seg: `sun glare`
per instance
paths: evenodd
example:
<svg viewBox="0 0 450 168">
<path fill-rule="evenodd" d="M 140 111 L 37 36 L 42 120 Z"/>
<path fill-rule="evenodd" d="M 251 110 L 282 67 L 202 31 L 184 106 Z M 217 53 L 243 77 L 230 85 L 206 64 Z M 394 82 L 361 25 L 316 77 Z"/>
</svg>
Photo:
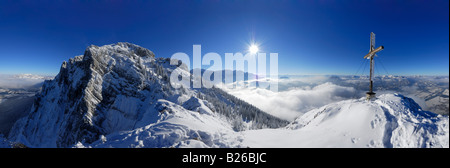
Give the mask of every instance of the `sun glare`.
<svg viewBox="0 0 450 168">
<path fill-rule="evenodd" d="M 249 47 L 249 52 L 253 54 L 257 53 L 259 50 L 257 45 L 253 44 Z"/>
</svg>

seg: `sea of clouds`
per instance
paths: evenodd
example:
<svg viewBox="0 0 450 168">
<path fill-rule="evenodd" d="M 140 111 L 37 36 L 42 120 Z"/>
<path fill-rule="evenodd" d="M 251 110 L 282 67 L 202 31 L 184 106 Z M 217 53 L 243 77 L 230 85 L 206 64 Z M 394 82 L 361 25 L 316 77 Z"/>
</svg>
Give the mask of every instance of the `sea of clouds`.
<svg viewBox="0 0 450 168">
<path fill-rule="evenodd" d="M 0 88 L 13 89 L 24 89 L 31 88 L 40 87 L 41 84 L 46 80 L 52 79 L 54 77 L 48 76 L 44 76 L 28 74 L 0 74 Z"/>
<path fill-rule="evenodd" d="M 268 89 L 253 87 L 230 88 L 226 87 L 220 87 L 229 93 L 253 105 L 270 114 L 285 120 L 292 121 L 310 110 L 335 102 L 352 98 L 363 96 L 365 93 L 360 93 L 352 87 L 340 86 L 326 81 L 329 77 L 319 76 L 307 76 L 307 77 L 283 79 L 278 80 L 278 92 L 274 92 Z"/>
<path fill-rule="evenodd" d="M 273 92 L 268 89 L 253 87 L 238 87 L 222 86 L 221 88 L 231 94 L 251 104 L 272 115 L 286 120 L 291 121 L 311 110 L 332 103 L 349 99 L 357 99 L 365 97 L 365 93 L 369 88 L 367 77 L 354 76 L 337 76 L 315 75 L 309 76 L 292 76 L 281 78 L 278 80 L 278 92 Z M 424 110 L 428 109 L 424 96 L 437 94 L 438 89 L 448 88 L 448 76 L 392 76 L 374 80 L 376 89 L 375 92 L 379 95 L 387 93 L 400 93 L 415 100 Z"/>
</svg>

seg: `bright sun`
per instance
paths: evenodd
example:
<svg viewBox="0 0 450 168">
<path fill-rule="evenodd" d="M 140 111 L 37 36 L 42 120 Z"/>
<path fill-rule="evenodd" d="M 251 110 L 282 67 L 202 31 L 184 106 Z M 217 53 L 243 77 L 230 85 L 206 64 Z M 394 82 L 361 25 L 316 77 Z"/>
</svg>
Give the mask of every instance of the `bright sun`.
<svg viewBox="0 0 450 168">
<path fill-rule="evenodd" d="M 249 47 L 249 52 L 253 54 L 257 53 L 259 50 L 257 45 L 253 44 Z"/>
</svg>

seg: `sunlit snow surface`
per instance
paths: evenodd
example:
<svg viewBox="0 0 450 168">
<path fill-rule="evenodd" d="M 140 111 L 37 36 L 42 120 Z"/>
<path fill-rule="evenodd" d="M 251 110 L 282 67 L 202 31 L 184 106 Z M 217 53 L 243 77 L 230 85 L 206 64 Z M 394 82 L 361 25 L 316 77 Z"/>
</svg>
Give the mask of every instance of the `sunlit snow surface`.
<svg viewBox="0 0 450 168">
<path fill-rule="evenodd" d="M 419 106 L 411 99 L 397 94 L 380 95 L 375 101 L 367 101 L 363 98 L 356 100 L 347 100 L 327 105 L 310 111 L 284 128 L 251 130 L 240 132 L 233 131 L 230 125 L 219 118 L 213 112 L 202 113 L 186 110 L 177 105 L 163 100 L 158 101 L 166 105 L 173 111 L 148 117 L 154 117 L 159 118 L 157 122 L 129 131 L 108 135 L 91 144 L 79 143 L 73 147 L 374 147 L 378 148 L 391 147 L 449 147 L 449 116 L 443 116 L 421 110 Z M 202 106 L 206 111 L 208 107 Z"/>
</svg>

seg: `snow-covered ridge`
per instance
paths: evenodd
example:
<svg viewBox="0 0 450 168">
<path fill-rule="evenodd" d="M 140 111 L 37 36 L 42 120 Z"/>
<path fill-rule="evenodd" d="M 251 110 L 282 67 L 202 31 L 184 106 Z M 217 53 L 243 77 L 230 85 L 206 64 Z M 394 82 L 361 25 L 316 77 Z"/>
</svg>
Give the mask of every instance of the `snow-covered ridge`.
<svg viewBox="0 0 450 168">
<path fill-rule="evenodd" d="M 398 94 L 385 94 L 380 96 L 374 101 L 367 101 L 363 98 L 356 100 L 348 100 L 330 104 L 310 111 L 305 114 L 286 127 L 286 130 L 261 130 L 247 131 L 244 144 L 255 147 L 398 147 L 403 148 L 408 147 L 418 148 L 427 147 L 449 147 L 449 120 L 448 116 L 444 116 L 421 110 L 419 105 L 411 99 Z M 268 134 L 273 136 L 262 140 L 257 140 Z"/>
</svg>

